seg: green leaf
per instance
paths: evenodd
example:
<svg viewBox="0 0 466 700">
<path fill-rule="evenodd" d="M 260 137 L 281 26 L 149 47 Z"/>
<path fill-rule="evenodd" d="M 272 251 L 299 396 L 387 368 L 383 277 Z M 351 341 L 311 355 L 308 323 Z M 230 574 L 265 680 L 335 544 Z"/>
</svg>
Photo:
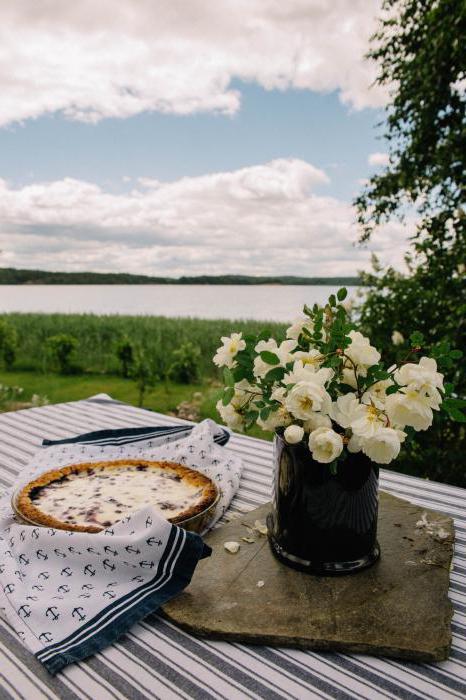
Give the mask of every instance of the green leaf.
<svg viewBox="0 0 466 700">
<path fill-rule="evenodd" d="M 331 307 L 335 307 L 336 305 L 336 299 L 334 294 L 333 294 L 329 296 L 329 304 Z"/>
<path fill-rule="evenodd" d="M 303 312 L 304 314 L 311 318 L 313 318 L 314 314 L 314 312 L 305 304 L 304 303 Z"/>
<path fill-rule="evenodd" d="M 223 405 L 226 406 L 229 404 L 232 399 L 234 395 L 234 388 L 232 387 L 228 387 L 230 388 L 225 389 L 222 400 Z"/>
<path fill-rule="evenodd" d="M 335 460 L 329 464 L 329 469 L 332 475 L 336 475 L 337 473 L 337 461 Z"/>
<path fill-rule="evenodd" d="M 224 383 L 228 386 L 233 386 L 234 382 L 234 377 L 232 371 L 227 367 L 225 367 L 223 371 Z"/>
<path fill-rule="evenodd" d="M 344 288 L 340 288 L 337 293 L 337 297 L 339 301 L 343 301 L 347 296 L 347 289 L 343 287 Z"/>
<path fill-rule="evenodd" d="M 418 331 L 414 331 L 410 336 L 410 340 L 412 345 L 415 346 L 420 346 L 424 342 L 424 338 L 423 334 Z"/>
<path fill-rule="evenodd" d="M 444 399 L 443 403 L 445 408 L 453 407 L 456 408 L 461 408 L 466 407 L 466 400 L 457 398 L 449 397 Z"/>
<path fill-rule="evenodd" d="M 461 350 L 455 349 L 449 353 L 451 359 L 459 359 L 463 357 L 463 354 Z"/>
<path fill-rule="evenodd" d="M 398 385 L 390 385 L 386 390 L 386 395 L 390 395 L 398 392 L 399 388 Z"/>
<path fill-rule="evenodd" d="M 275 381 L 279 381 L 284 378 L 285 370 L 283 367 L 277 367 L 272 369 L 265 375 L 264 380 L 264 381 L 268 382 Z"/>
<path fill-rule="evenodd" d="M 278 356 L 274 353 L 269 351 L 262 351 L 260 354 L 261 359 L 266 363 L 272 365 L 274 365 L 279 364 L 280 360 Z"/>
<path fill-rule="evenodd" d="M 445 409 L 449 415 L 454 421 L 462 423 L 466 423 L 466 415 L 460 410 L 456 408 L 452 407 L 445 407 Z"/>
<path fill-rule="evenodd" d="M 267 406 L 260 411 L 260 418 L 265 421 L 269 416 L 272 411 L 272 408 L 269 406 Z"/>
</svg>

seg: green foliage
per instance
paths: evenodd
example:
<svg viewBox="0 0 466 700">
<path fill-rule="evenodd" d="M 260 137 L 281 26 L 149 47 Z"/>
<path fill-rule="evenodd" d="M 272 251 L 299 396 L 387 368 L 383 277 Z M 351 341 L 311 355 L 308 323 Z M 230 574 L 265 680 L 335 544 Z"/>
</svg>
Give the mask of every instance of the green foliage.
<svg viewBox="0 0 466 700">
<path fill-rule="evenodd" d="M 466 167 L 466 95 L 458 86 L 465 74 L 466 3 L 455 0 L 385 0 L 384 9 L 388 11 L 373 39 L 373 48 L 369 56 L 379 65 L 378 84 L 391 86 L 391 101 L 387 109 L 386 138 L 389 149 L 389 166 L 371 178 L 361 195 L 355 201 L 363 240 L 367 240 L 379 225 L 395 217 L 417 216 L 417 226 L 406 261 L 409 273 L 403 276 L 391 268 L 385 269 L 374 259 L 374 271 L 361 277 L 370 288 L 359 312 L 364 329 L 378 346 L 386 348 L 386 361 L 396 361 L 406 350 L 406 345 L 390 347 L 389 340 L 395 329 L 408 338 L 409 328 L 418 328 L 424 337 L 412 339 L 413 344 L 433 346 L 443 355 L 442 368 L 448 382 L 455 382 L 457 395 L 453 400 L 460 401 L 466 396 L 466 377 L 457 351 L 445 351 L 446 347 L 466 348 L 466 284 L 465 275 L 466 249 L 466 190 L 464 186 Z M 451 423 L 444 413 L 431 430 L 417 434 L 405 449 L 396 467 L 406 472 L 466 486 L 464 459 L 466 444 L 465 425 L 461 422 Z M 460 406 L 447 401 L 444 406 L 459 421 Z"/>
<path fill-rule="evenodd" d="M 77 339 L 73 335 L 58 334 L 47 338 L 46 345 L 51 357 L 57 363 L 60 374 L 72 374 L 77 372 L 79 368 L 75 363 L 75 354 L 78 343 Z"/>
<path fill-rule="evenodd" d="M 16 329 L 5 320 L 0 320 L 0 356 L 3 359 L 6 369 L 10 370 L 15 362 L 16 352 L 18 342 Z"/>
<path fill-rule="evenodd" d="M 138 406 L 143 407 L 144 399 L 147 390 L 153 386 L 157 380 L 157 376 L 154 371 L 153 367 L 146 353 L 141 347 L 137 347 L 135 350 L 131 371 L 131 378 L 135 381 L 138 391 Z"/>
<path fill-rule="evenodd" d="M 142 347 L 161 374 L 167 369 L 173 352 L 187 342 L 191 342 L 200 349 L 199 367 L 201 375 L 207 377 L 220 377 L 219 373 L 210 361 L 218 344 L 218 338 L 230 334 L 238 323 L 230 320 L 209 320 L 189 318 L 175 318 L 140 316 L 101 316 L 89 314 L 15 314 L 0 315 L 0 320 L 5 320 L 17 333 L 18 340 L 16 368 L 46 371 L 49 355 L 46 345 L 47 337 L 57 334 L 74 335 L 78 340 L 76 355 L 86 371 L 110 374 L 121 374 L 121 365 L 115 350 L 123 337 L 130 338 L 133 345 Z M 263 329 L 263 323 L 256 321 L 243 321 L 242 326 L 247 334 L 257 334 Z M 284 336 L 285 324 L 268 323 L 268 335 L 278 339 Z"/>
<path fill-rule="evenodd" d="M 182 345 L 172 353 L 172 363 L 169 368 L 168 373 L 169 377 L 178 383 L 187 384 L 193 383 L 199 380 L 200 376 L 200 361 L 201 353 L 200 349 L 191 342 L 187 342 Z"/>
<path fill-rule="evenodd" d="M 121 373 L 123 377 L 127 378 L 130 376 L 131 370 L 134 360 L 134 355 L 135 351 L 134 344 L 130 341 L 128 337 L 124 337 L 118 344 L 116 350 L 116 354 L 121 366 Z"/>
</svg>

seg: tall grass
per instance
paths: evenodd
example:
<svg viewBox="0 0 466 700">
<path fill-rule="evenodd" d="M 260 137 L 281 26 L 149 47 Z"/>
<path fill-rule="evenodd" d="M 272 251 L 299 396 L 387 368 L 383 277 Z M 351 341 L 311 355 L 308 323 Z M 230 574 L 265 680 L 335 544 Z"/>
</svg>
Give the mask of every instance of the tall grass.
<svg viewBox="0 0 466 700">
<path fill-rule="evenodd" d="M 146 350 L 155 368 L 162 372 L 170 366 L 172 353 L 184 343 L 190 341 L 201 349 L 200 370 L 203 376 L 215 376 L 216 372 L 211 359 L 220 342 L 220 337 L 236 331 L 255 334 L 267 327 L 271 336 L 280 339 L 285 336 L 285 324 L 251 321 L 209 320 L 190 318 L 172 318 L 153 316 L 101 316 L 90 314 L 46 314 L 14 313 L 0 315 L 16 328 L 19 341 L 15 366 L 19 369 L 26 369 L 46 372 L 50 361 L 46 349 L 46 338 L 58 334 L 70 334 L 78 338 L 77 361 L 86 372 L 116 373 L 119 367 L 115 352 L 118 342 L 126 336 Z"/>
</svg>

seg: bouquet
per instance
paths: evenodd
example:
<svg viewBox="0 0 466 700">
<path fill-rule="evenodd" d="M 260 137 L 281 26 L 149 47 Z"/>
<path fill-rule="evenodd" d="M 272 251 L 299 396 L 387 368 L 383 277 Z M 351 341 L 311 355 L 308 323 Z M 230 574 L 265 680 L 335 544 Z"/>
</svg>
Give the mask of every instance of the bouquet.
<svg viewBox="0 0 466 700">
<path fill-rule="evenodd" d="M 437 369 L 451 368 L 462 355 L 461 351 L 452 349 L 444 342 L 431 348 L 429 357 L 422 354 L 423 336 L 417 332 L 411 333 L 408 352 L 401 362 L 386 369 L 381 361 L 381 354 L 351 321 L 343 303 L 348 292 L 344 287 L 323 306 L 303 307 L 304 315 L 296 320 L 286 331 L 286 339 L 279 343 L 265 332 L 256 337 L 239 332 L 224 338 L 213 359 L 216 366 L 224 368 L 225 389 L 216 407 L 223 421 L 232 429 L 242 431 L 256 424 L 266 431 L 277 431 L 291 444 L 306 441 L 314 460 L 328 464 L 332 472 L 336 472 L 338 460 L 344 460 L 348 452 L 361 452 L 378 464 L 388 464 L 398 457 L 402 443 L 415 431 L 426 431 L 432 424 L 435 411 L 444 410 L 455 420 L 466 421 L 462 408 L 466 402 L 453 396 L 452 384 L 444 384 L 444 376 Z M 391 341 L 399 343 L 401 337 L 399 333 Z"/>
</svg>

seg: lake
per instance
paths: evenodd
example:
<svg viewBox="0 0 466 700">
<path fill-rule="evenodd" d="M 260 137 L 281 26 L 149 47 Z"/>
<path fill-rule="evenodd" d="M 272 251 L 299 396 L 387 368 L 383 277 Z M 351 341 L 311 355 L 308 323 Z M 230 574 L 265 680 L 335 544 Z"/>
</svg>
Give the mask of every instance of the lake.
<svg viewBox="0 0 466 700">
<path fill-rule="evenodd" d="M 323 303 L 331 293 L 335 293 L 338 287 L 328 286 L 238 285 L 0 285 L 0 312 L 81 313 L 139 315 L 161 315 L 171 317 L 185 317 L 243 319 L 290 321 L 301 313 L 303 304 Z M 358 287 L 348 287 L 348 298 L 353 297 Z"/>
</svg>

